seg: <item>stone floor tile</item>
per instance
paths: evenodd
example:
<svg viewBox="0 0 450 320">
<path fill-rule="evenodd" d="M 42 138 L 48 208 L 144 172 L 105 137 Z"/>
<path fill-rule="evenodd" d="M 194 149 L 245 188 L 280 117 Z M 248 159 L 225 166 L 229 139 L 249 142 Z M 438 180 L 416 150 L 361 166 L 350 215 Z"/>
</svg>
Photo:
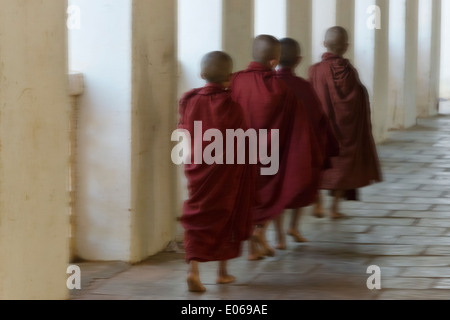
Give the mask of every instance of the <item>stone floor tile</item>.
<svg viewBox="0 0 450 320">
<path fill-rule="evenodd" d="M 381 288 L 386 289 L 412 289 L 419 290 L 428 289 L 432 289 L 435 282 L 435 280 L 430 278 L 417 278 L 395 277 L 390 277 L 382 276 L 381 284 Z"/>
<path fill-rule="evenodd" d="M 381 300 L 450 300 L 450 290 L 440 290 L 436 289 L 432 290 L 398 290 L 395 289 L 391 290 L 386 290 L 380 293 L 378 299 Z"/>
</svg>

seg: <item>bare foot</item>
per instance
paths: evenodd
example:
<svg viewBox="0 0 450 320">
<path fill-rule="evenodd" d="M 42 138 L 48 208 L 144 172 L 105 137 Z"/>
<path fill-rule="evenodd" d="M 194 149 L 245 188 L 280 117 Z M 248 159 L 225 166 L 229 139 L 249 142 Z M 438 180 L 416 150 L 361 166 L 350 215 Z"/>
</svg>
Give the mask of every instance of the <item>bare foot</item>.
<svg viewBox="0 0 450 320">
<path fill-rule="evenodd" d="M 347 216 L 341 213 L 335 212 L 331 212 L 330 217 L 331 219 L 336 220 L 341 219 L 346 217 Z"/>
<path fill-rule="evenodd" d="M 254 236 L 253 235 L 249 241 L 249 251 L 248 260 L 251 261 L 255 261 L 260 260 L 264 258 L 264 254 L 261 252 L 259 243 L 256 237 Z"/>
<path fill-rule="evenodd" d="M 308 240 L 302 236 L 296 231 L 292 230 L 290 230 L 289 232 L 288 230 L 288 235 L 292 236 L 294 238 L 295 242 L 301 243 L 308 242 Z"/>
<path fill-rule="evenodd" d="M 227 275 L 222 275 L 218 277 L 216 283 L 219 284 L 227 284 L 235 282 L 236 278 L 234 276 L 226 274 Z"/>
<path fill-rule="evenodd" d="M 255 253 L 250 253 L 248 256 L 248 260 L 251 261 L 256 261 L 264 259 L 264 255 L 259 252 L 253 252 Z"/>
<path fill-rule="evenodd" d="M 265 238 L 261 233 L 260 231 L 257 231 L 253 234 L 252 239 L 255 245 L 255 248 L 259 248 L 257 250 L 259 251 L 260 255 L 264 256 L 268 256 L 272 257 L 275 256 L 275 250 L 271 247 L 270 246 L 265 239 Z"/>
<path fill-rule="evenodd" d="M 199 277 L 198 276 L 193 274 L 189 274 L 187 278 L 187 280 L 188 290 L 191 292 L 200 292 L 198 293 L 205 292 L 206 290 L 206 289 L 201 282 Z"/>
<path fill-rule="evenodd" d="M 275 255 L 275 250 L 266 243 L 264 241 L 262 245 L 263 248 L 262 253 L 263 251 L 263 255 L 271 257 L 274 257 Z"/>
<path fill-rule="evenodd" d="M 324 218 L 325 214 L 323 210 L 323 209 L 315 207 L 313 212 L 313 216 L 315 216 L 317 218 Z"/>
<path fill-rule="evenodd" d="M 284 234 L 282 230 L 277 230 L 277 243 L 275 247 L 275 249 L 280 250 L 286 250 L 286 239 Z"/>
</svg>

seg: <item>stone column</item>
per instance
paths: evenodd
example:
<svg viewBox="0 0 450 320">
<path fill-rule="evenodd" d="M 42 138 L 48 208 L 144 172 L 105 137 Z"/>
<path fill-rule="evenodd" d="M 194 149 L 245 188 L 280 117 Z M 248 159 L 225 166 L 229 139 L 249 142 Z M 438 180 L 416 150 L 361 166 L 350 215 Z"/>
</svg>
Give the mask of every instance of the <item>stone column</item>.
<svg viewBox="0 0 450 320">
<path fill-rule="evenodd" d="M 355 39 L 354 35 L 355 31 L 355 0 L 336 0 L 336 25 L 344 27 L 347 31 L 349 35 L 349 49 L 345 56 L 352 62 L 354 61 L 354 43 Z"/>
<path fill-rule="evenodd" d="M 222 31 L 222 49 L 231 55 L 234 61 L 234 71 L 245 69 L 252 59 L 252 44 L 254 37 L 254 0 L 223 0 Z"/>
<path fill-rule="evenodd" d="M 371 107 L 373 134 L 376 142 L 381 142 L 386 139 L 388 130 L 387 122 L 388 112 L 388 79 L 389 53 L 388 49 L 389 29 L 389 0 L 358 0 L 355 4 L 355 65 L 358 70 L 361 80 L 366 87 L 369 93 Z"/>
<path fill-rule="evenodd" d="M 389 32 L 390 26 L 389 19 L 390 15 L 389 6 L 389 0 L 377 0 L 376 5 L 379 10 L 380 17 L 379 21 L 375 21 L 375 24 L 379 22 L 379 26 L 375 26 L 374 32 L 375 34 L 374 41 L 374 61 L 373 72 L 374 76 L 372 106 L 372 121 L 374 138 L 376 142 L 382 142 L 387 138 L 389 128 L 387 124 L 388 112 L 389 70 Z"/>
<path fill-rule="evenodd" d="M 440 94 L 441 98 L 446 99 L 450 99 L 450 39 L 445 31 L 450 29 L 450 20 L 445 18 L 450 16 L 450 1 L 441 1 L 441 25 L 442 23 L 441 31 L 442 31 L 440 43 L 441 43 L 441 55 L 440 78 Z"/>
<path fill-rule="evenodd" d="M 391 17 L 390 20 L 391 25 L 390 32 L 390 81 L 389 86 L 390 90 L 389 99 L 389 123 L 391 129 L 399 129 L 411 127 L 416 124 L 417 114 L 417 56 L 418 14 L 418 0 L 398 0 L 390 2 Z"/>
<path fill-rule="evenodd" d="M 439 103 L 440 54 L 441 46 L 440 47 L 441 31 L 441 0 L 419 0 L 419 27 L 418 66 L 418 80 L 417 84 L 418 104 L 418 117 L 424 117 L 433 116 L 438 113 Z"/>
<path fill-rule="evenodd" d="M 0 137 L 1 141 L 0 164 L 0 300 L 61 300 L 69 297 L 66 281 L 69 275 L 66 273 L 69 261 L 69 179 L 70 175 L 69 160 L 70 145 L 69 134 L 69 122 L 70 106 L 67 75 L 66 15 L 67 2 L 63 0 L 48 0 L 44 1 L 0 1 Z"/>
<path fill-rule="evenodd" d="M 77 260 L 76 245 L 76 214 L 77 210 L 76 206 L 77 192 L 76 193 L 77 185 L 77 161 L 76 163 L 77 155 L 77 135 L 78 131 L 79 101 L 80 97 L 83 93 L 84 89 L 84 79 L 83 74 L 75 71 L 69 71 L 69 91 L 71 107 L 70 114 L 70 203 L 71 207 L 70 218 L 70 262 Z"/>
<path fill-rule="evenodd" d="M 132 44 L 132 96 L 131 183 L 131 262 L 139 261 L 164 249 L 175 236 L 177 212 L 181 211 L 178 199 L 176 168 L 171 159 L 172 144 L 171 139 L 172 131 L 176 129 L 177 119 L 177 72 L 176 63 L 177 41 L 176 37 L 177 19 L 176 0 L 133 0 Z"/>
<path fill-rule="evenodd" d="M 287 24 L 287 36 L 292 38 L 300 42 L 303 56 L 302 62 L 297 69 L 297 75 L 307 78 L 308 74 L 308 70 L 312 63 L 312 24 L 313 0 L 287 0 L 286 6 Z"/>
</svg>

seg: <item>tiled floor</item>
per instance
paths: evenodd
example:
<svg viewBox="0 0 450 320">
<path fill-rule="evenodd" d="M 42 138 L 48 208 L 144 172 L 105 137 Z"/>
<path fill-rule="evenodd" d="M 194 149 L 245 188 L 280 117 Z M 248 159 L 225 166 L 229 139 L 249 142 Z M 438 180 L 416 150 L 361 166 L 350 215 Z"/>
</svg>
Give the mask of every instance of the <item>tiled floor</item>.
<svg viewBox="0 0 450 320">
<path fill-rule="evenodd" d="M 82 290 L 72 290 L 72 299 L 107 300 L 324 300 L 433 300 L 450 299 L 450 115 L 420 120 L 418 126 L 408 130 L 391 132 L 389 140 L 378 147 L 383 169 L 385 182 L 362 189 L 360 202 L 344 202 L 343 209 L 349 218 L 339 221 L 332 221 L 328 218 L 316 219 L 310 215 L 311 208 L 306 208 L 301 229 L 310 242 L 302 244 L 288 242 L 287 251 L 277 251 L 275 256 L 257 262 L 248 261 L 243 257 L 230 262 L 230 270 L 237 278 L 237 282 L 231 285 L 215 285 L 216 263 L 201 264 L 202 281 L 206 284 L 207 292 L 202 294 L 188 293 L 185 281 L 187 267 L 181 250 L 168 250 L 157 255 L 140 264 L 132 266 L 122 262 L 93 263 L 80 263 L 82 274 Z M 381 290 L 367 288 L 368 275 L 367 270 L 370 265 L 379 266 L 381 271 Z M 274 234 L 271 228 L 268 234 L 272 242 Z"/>
</svg>

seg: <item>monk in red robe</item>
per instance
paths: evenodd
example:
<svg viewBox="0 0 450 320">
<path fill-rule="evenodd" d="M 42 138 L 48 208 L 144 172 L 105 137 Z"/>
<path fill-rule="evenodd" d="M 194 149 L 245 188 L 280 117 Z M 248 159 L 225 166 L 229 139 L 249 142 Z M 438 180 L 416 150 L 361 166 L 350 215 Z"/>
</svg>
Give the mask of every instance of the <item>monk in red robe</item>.
<svg viewBox="0 0 450 320">
<path fill-rule="evenodd" d="M 311 135 L 313 139 L 313 157 L 315 165 L 312 170 L 314 182 L 309 193 L 303 194 L 303 197 L 296 203 L 297 207 L 287 208 L 292 210 L 291 217 L 287 234 L 293 237 L 295 242 L 307 242 L 308 240 L 300 234 L 298 226 L 302 211 L 302 208 L 313 204 L 317 199 L 322 172 L 326 168 L 330 166 L 330 157 L 338 155 L 339 147 L 326 114 L 323 110 L 320 101 L 310 83 L 306 80 L 296 75 L 295 70 L 302 61 L 301 50 L 300 44 L 295 40 L 291 38 L 284 38 L 280 40 L 281 46 L 281 57 L 277 73 L 278 77 L 284 80 L 290 89 L 294 92 L 296 97 L 306 107 L 308 121 L 312 130 Z M 277 237 L 277 244 L 276 248 L 282 250 L 286 248 L 286 242 L 283 230 L 283 219 L 284 215 L 280 215 L 275 221 Z"/>
<path fill-rule="evenodd" d="M 180 220 L 184 229 L 186 260 L 190 265 L 187 281 L 189 291 L 202 292 L 206 290 L 200 280 L 198 264 L 202 262 L 219 261 L 217 284 L 225 284 L 233 282 L 235 278 L 227 272 L 227 261 L 240 256 L 242 245 L 251 236 L 253 228 L 253 213 L 256 185 L 256 166 L 248 163 L 241 164 L 227 161 L 226 148 L 217 148 L 209 153 L 216 161 L 206 160 L 207 150 L 217 140 L 204 138 L 200 141 L 191 138 L 190 155 L 184 165 L 189 197 L 185 202 Z M 204 87 L 191 90 L 182 97 L 179 104 L 179 129 L 191 137 L 200 133 L 204 137 L 207 132 L 215 132 L 226 138 L 226 130 L 247 130 L 242 108 L 232 100 L 228 88 L 232 70 L 232 59 L 225 52 L 215 51 L 205 55 L 202 61 L 202 78 L 208 82 Z M 246 151 L 235 147 L 234 154 Z M 245 143 L 240 146 L 246 148 Z"/>
<path fill-rule="evenodd" d="M 372 135 L 371 114 L 370 104 L 367 90 L 361 82 L 357 71 L 348 60 L 343 57 L 348 48 L 348 34 L 344 28 L 338 26 L 327 29 L 324 44 L 328 51 L 322 55 L 322 61 L 310 67 L 309 74 L 309 80 L 316 91 L 326 114 L 330 120 L 335 135 L 339 143 L 340 151 L 339 156 L 331 158 L 331 167 L 324 172 L 321 185 L 321 189 L 330 191 L 334 197 L 331 209 L 330 217 L 336 220 L 345 216 L 339 212 L 339 201 L 344 195 L 350 200 L 357 200 L 357 190 L 373 183 L 382 181 L 381 171 L 375 143 Z M 323 217 L 322 205 L 319 196 L 316 206 L 317 217 Z M 348 197 L 353 194 L 353 198 Z"/>
<path fill-rule="evenodd" d="M 266 136 L 260 135 L 259 140 L 265 142 L 267 149 L 273 153 L 278 153 L 278 169 L 275 173 L 268 175 L 259 173 L 257 190 L 258 202 L 255 209 L 254 218 L 255 230 L 249 246 L 250 250 L 248 260 L 256 260 L 266 256 L 273 256 L 276 252 L 268 243 L 266 237 L 266 227 L 286 209 L 285 208 L 304 197 L 304 194 L 309 192 L 313 181 L 312 168 L 313 164 L 310 131 L 304 108 L 282 79 L 277 78 L 275 68 L 279 62 L 281 54 L 281 45 L 278 39 L 270 35 L 259 35 L 253 41 L 253 60 L 245 70 L 236 73 L 232 78 L 231 87 L 233 99 L 242 106 L 246 120 L 250 128 L 257 130 L 266 129 L 270 133 Z M 261 169 L 268 166 L 262 161 L 258 162 Z"/>
</svg>

